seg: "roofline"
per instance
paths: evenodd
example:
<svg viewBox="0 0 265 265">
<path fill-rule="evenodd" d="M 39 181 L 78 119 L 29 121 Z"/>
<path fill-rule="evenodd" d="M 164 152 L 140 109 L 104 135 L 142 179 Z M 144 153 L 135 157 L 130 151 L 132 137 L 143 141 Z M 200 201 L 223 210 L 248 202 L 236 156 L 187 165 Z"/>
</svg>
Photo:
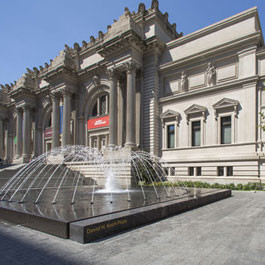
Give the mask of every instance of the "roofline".
<svg viewBox="0 0 265 265">
<path fill-rule="evenodd" d="M 235 23 L 243 19 L 244 18 L 254 14 L 256 16 L 260 30 L 261 38 L 262 45 L 264 45 L 264 42 L 258 14 L 258 10 L 256 6 L 242 12 L 225 19 L 215 23 L 184 36 L 178 39 L 176 39 L 167 43 L 167 48 L 172 48 L 176 46 L 182 45 L 182 44 L 198 38 L 208 34 L 212 32 Z"/>
</svg>

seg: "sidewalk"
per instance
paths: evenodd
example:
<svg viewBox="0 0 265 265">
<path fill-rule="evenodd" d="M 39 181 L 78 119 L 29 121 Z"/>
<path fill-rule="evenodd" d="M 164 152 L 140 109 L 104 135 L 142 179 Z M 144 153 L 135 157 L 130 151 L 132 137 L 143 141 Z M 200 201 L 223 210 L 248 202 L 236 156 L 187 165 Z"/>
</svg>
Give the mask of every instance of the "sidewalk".
<svg viewBox="0 0 265 265">
<path fill-rule="evenodd" d="M 82 245 L 69 240 L 65 240 L 23 227 L 0 222 L 0 265 L 24 264 L 31 265 L 46 264 L 50 265 L 67 264 L 71 265 L 88 264 L 122 265 L 135 264 L 180 265 L 184 264 L 191 265 L 217 265 L 221 264 L 242 265 L 258 265 L 265 264 L 265 192 L 233 192 L 233 197 L 149 225 L 138 228 L 98 242 Z"/>
</svg>

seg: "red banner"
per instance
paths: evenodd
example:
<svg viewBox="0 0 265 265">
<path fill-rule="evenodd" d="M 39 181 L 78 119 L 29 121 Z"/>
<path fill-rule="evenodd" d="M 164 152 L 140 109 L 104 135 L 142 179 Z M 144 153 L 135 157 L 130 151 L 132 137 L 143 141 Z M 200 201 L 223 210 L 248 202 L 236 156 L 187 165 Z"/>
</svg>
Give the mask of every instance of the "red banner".
<svg viewBox="0 0 265 265">
<path fill-rule="evenodd" d="M 47 138 L 51 138 L 52 136 L 52 128 L 46 128 L 44 134 L 45 140 Z"/>
<path fill-rule="evenodd" d="M 87 128 L 88 130 L 97 128 L 109 126 L 109 116 L 105 116 L 103 117 L 91 119 L 87 121 Z"/>
</svg>

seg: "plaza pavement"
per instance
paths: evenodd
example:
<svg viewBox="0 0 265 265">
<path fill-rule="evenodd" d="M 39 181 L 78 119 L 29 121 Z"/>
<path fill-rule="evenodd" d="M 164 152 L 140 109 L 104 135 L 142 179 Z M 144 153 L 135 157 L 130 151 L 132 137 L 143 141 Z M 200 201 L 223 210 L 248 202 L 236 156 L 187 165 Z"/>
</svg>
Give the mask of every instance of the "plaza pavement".
<svg viewBox="0 0 265 265">
<path fill-rule="evenodd" d="M 50 265 L 68 264 L 73 265 L 85 264 L 114 265 L 148 264 L 157 265 L 185 265 L 218 265 L 222 264 L 241 265 L 258 265 L 265 264 L 265 192 L 233 192 L 233 197 L 148 225 L 93 243 L 82 245 L 71 241 L 58 238 L 24 227 L 0 222 L 0 265 L 26 264 L 31 265 L 45 264 Z"/>
</svg>

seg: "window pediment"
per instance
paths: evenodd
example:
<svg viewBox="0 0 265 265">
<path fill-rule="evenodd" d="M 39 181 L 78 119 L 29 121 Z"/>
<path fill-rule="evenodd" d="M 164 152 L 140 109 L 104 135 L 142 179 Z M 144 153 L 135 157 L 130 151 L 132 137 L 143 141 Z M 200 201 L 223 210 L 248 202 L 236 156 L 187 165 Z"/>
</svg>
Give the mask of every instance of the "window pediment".
<svg viewBox="0 0 265 265">
<path fill-rule="evenodd" d="M 163 113 L 160 115 L 160 118 L 163 120 L 169 118 L 174 118 L 178 119 L 178 118 L 180 115 L 180 113 L 173 110 L 167 109 L 169 110 L 167 110 Z"/>
<path fill-rule="evenodd" d="M 194 114 L 199 114 L 203 117 L 204 121 L 206 119 L 206 115 L 207 109 L 206 107 L 195 104 L 194 104 L 189 107 L 189 108 L 184 111 L 185 115 L 186 115 L 187 121 L 189 121 L 189 117 Z"/>
<path fill-rule="evenodd" d="M 198 113 L 202 113 L 207 111 L 207 108 L 196 104 L 193 104 L 193 105 L 189 107 L 189 108 L 184 111 L 184 112 L 187 116 L 193 114 Z"/>
<path fill-rule="evenodd" d="M 222 99 L 213 105 L 213 108 L 216 110 L 225 108 L 230 107 L 234 107 L 232 108 L 238 107 L 239 103 L 239 101 L 237 100 L 226 98 L 224 98 Z"/>
<path fill-rule="evenodd" d="M 236 118 L 238 114 L 239 101 L 237 100 L 226 98 L 224 98 L 222 99 L 213 105 L 213 108 L 215 112 L 215 116 L 217 120 L 218 112 L 222 112 L 222 110 L 226 110 L 227 108 L 229 109 L 233 109 L 233 113 L 234 111 Z"/>
</svg>

